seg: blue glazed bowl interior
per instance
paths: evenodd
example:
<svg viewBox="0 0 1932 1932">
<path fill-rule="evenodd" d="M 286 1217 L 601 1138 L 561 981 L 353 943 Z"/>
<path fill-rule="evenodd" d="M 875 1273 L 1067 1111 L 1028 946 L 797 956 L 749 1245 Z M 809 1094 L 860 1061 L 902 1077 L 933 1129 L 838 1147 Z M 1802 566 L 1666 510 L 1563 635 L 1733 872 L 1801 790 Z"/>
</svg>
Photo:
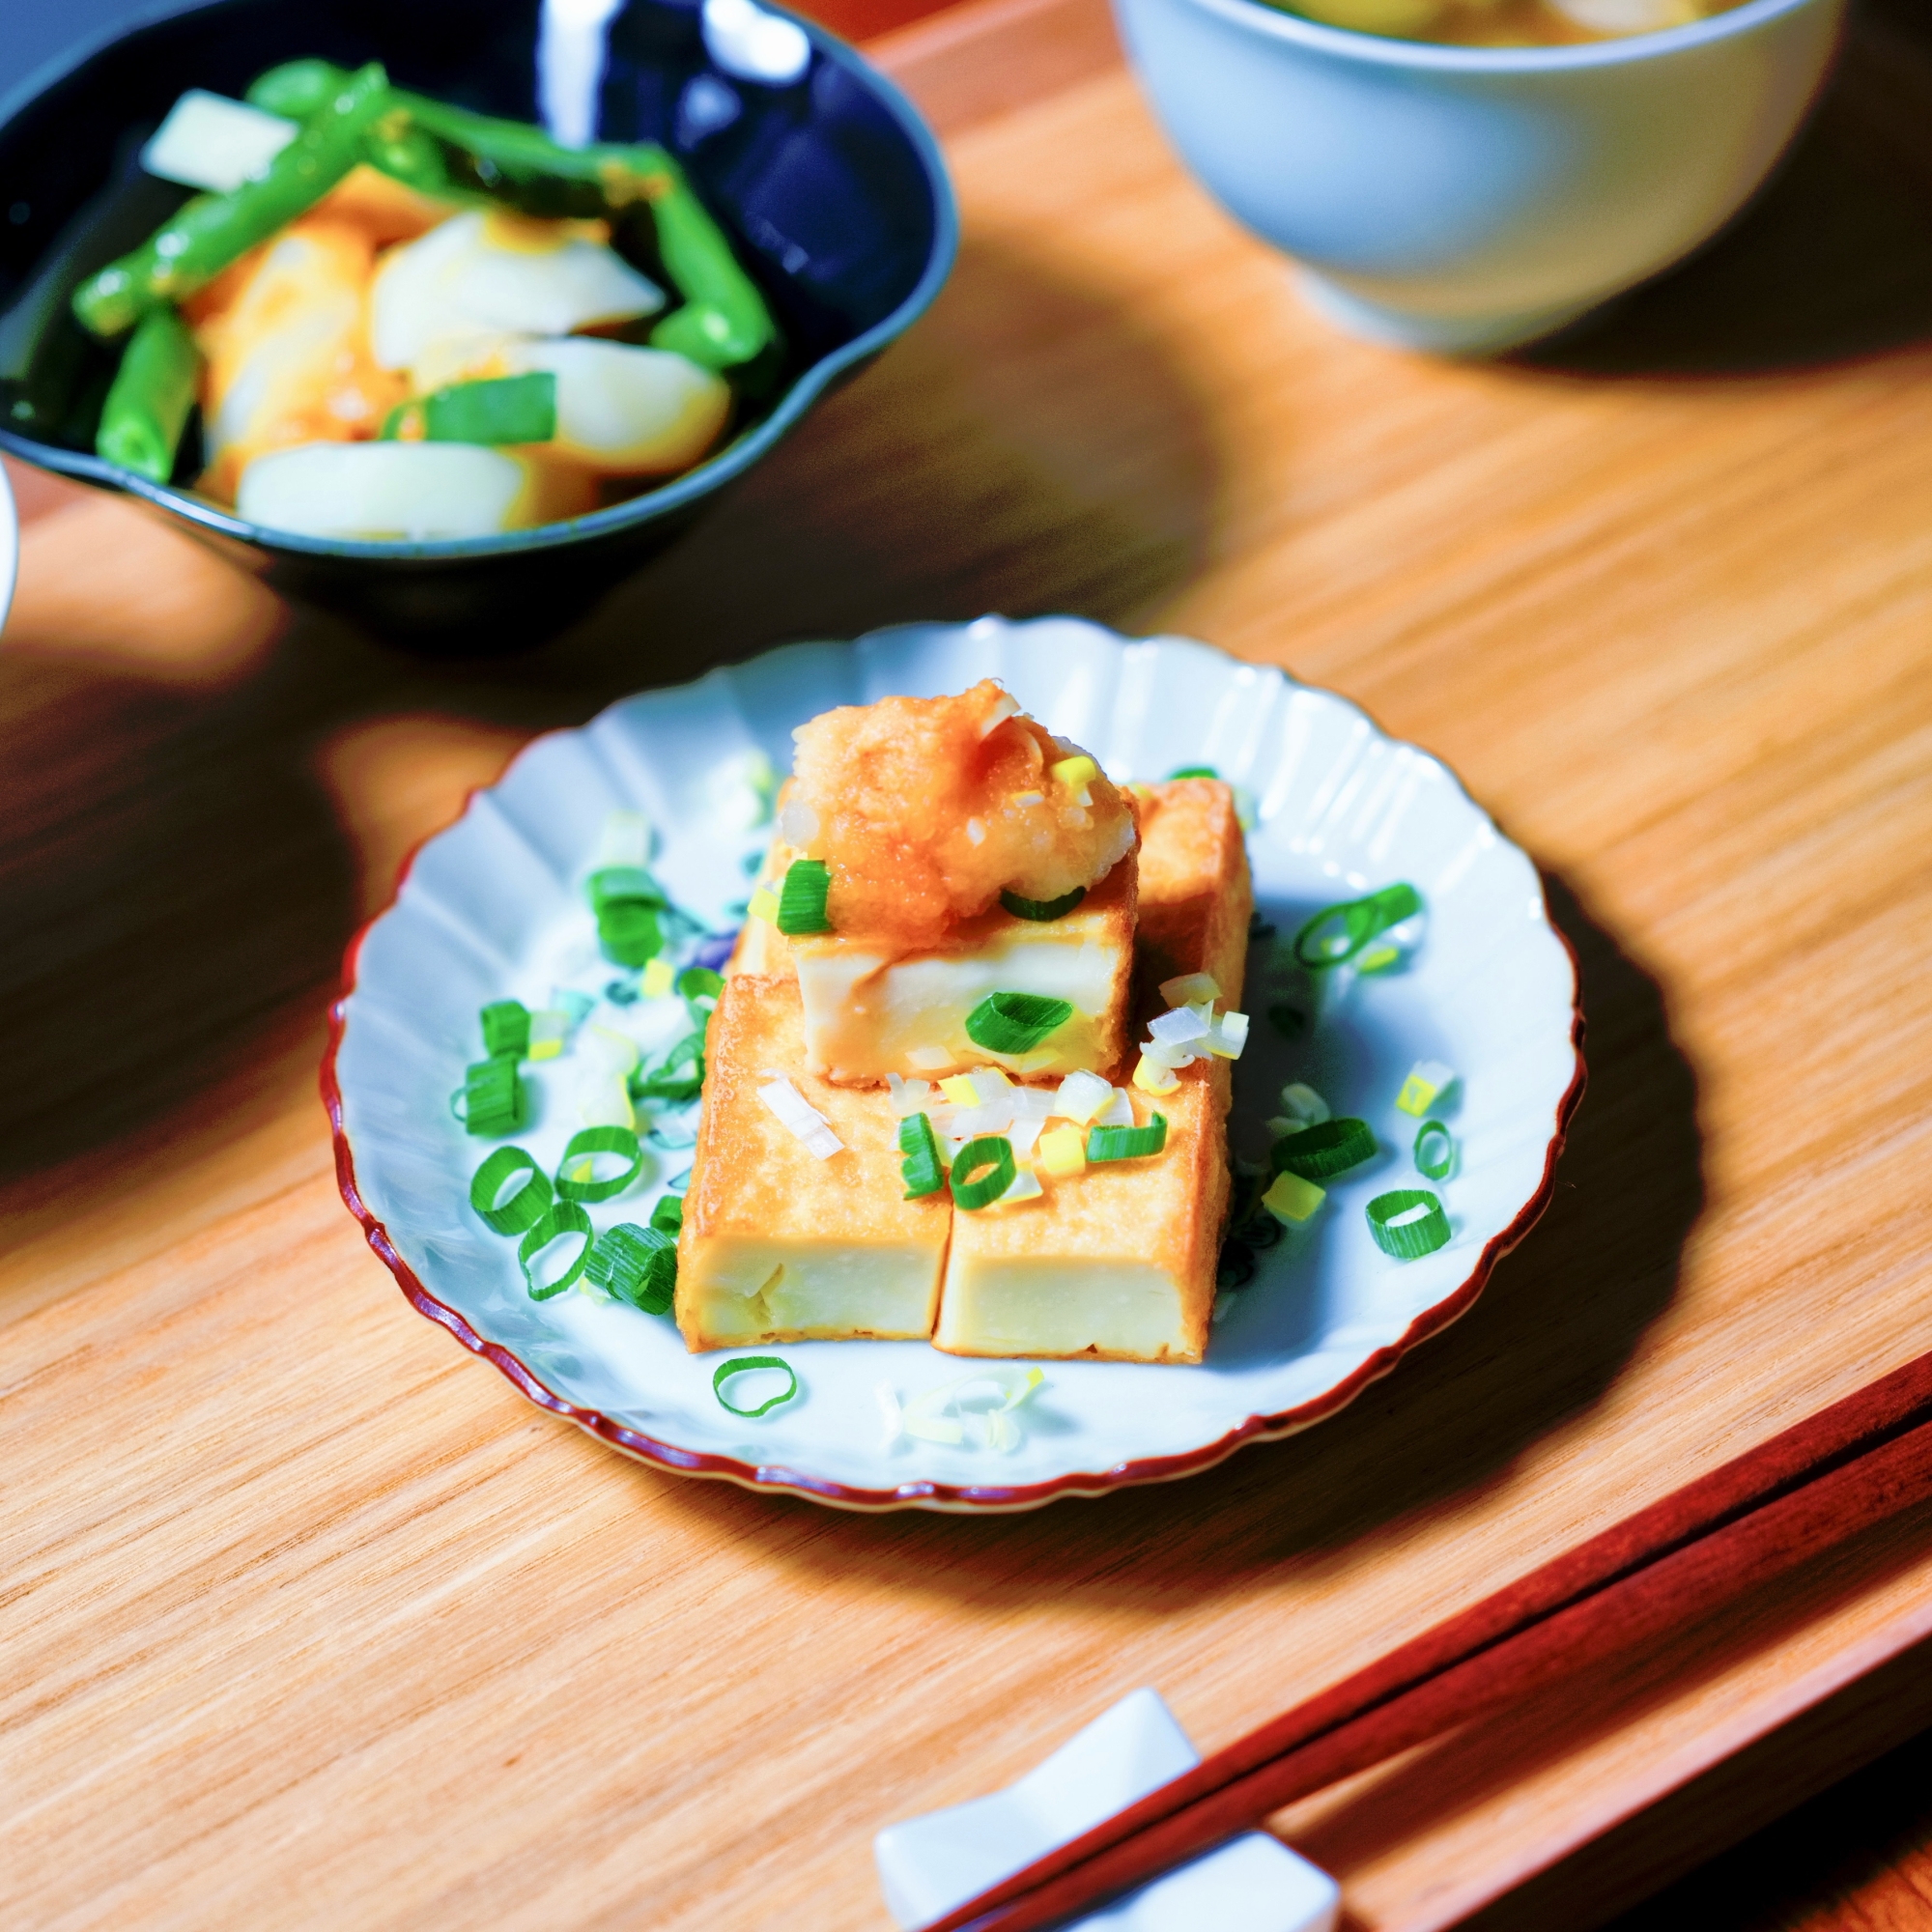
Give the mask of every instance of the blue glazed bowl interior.
<svg viewBox="0 0 1932 1932">
<path fill-rule="evenodd" d="M 67 304 L 75 282 L 148 236 L 188 194 L 141 172 L 138 151 L 179 95 L 191 86 L 239 97 L 255 74 L 279 62 L 313 54 L 349 67 L 380 59 L 396 84 L 493 114 L 537 122 L 538 0 L 216 0 L 215 4 L 158 14 L 18 91 L 0 110 L 0 445 L 32 463 L 145 497 L 204 531 L 235 539 L 289 565 L 455 566 L 578 546 L 615 559 L 653 547 L 650 526 L 680 526 L 703 499 L 759 460 L 828 387 L 874 355 L 928 305 L 952 266 L 957 222 L 938 149 L 908 102 L 848 48 L 807 21 L 811 66 L 799 82 L 775 88 L 730 78 L 708 61 L 696 5 L 631 0 L 611 23 L 600 98 L 600 139 L 658 141 L 675 153 L 767 297 L 786 335 L 785 360 L 742 407 L 730 442 L 693 470 L 660 487 L 571 522 L 484 538 L 426 543 L 350 542 L 263 530 L 191 492 L 201 454 L 192 426 L 171 483 L 157 488 L 95 457 L 92 439 L 115 359 L 73 322 Z"/>
</svg>

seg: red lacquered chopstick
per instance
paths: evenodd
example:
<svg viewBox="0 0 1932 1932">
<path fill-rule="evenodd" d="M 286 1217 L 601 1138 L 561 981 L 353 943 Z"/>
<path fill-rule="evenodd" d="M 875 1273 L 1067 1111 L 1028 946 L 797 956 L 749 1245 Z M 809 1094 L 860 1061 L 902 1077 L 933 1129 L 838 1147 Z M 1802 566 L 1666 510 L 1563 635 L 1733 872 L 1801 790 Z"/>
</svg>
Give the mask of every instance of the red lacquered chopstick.
<svg viewBox="0 0 1932 1932">
<path fill-rule="evenodd" d="M 1588 1662 L 1593 1657 L 1689 1622 L 1932 1493 L 1932 1354 L 1925 1355 L 1830 1406 L 1434 1628 L 1338 1685 L 1264 1724 L 1164 1786 L 931 1923 L 926 1932 L 1036 1932 L 1097 1906 L 1257 1823 L 1284 1804 L 1396 1754 Z"/>
</svg>

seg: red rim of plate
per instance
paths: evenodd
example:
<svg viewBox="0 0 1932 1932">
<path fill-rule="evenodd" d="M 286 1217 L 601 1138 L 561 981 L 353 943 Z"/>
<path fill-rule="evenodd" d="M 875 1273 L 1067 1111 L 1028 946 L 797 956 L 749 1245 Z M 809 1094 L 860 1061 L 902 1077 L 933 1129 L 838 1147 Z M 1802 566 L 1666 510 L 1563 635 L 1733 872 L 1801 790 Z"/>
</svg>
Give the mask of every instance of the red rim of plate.
<svg viewBox="0 0 1932 1932">
<path fill-rule="evenodd" d="M 884 1489 L 857 1488 L 785 1467 L 678 1448 L 558 1396 L 506 1348 L 481 1337 L 464 1317 L 427 1290 L 359 1194 L 336 1069 L 363 941 L 376 923 L 394 907 L 417 855 L 446 825 L 418 842 L 404 860 L 387 903 L 353 936 L 345 952 L 342 997 L 330 1008 L 329 1038 L 320 1068 L 320 1093 L 329 1120 L 339 1192 L 375 1251 L 417 1313 L 447 1330 L 464 1348 L 495 1366 L 526 1398 L 638 1462 L 674 1473 L 732 1482 L 754 1492 L 785 1494 L 857 1511 L 881 1512 L 909 1508 L 973 1513 L 1025 1512 L 1064 1496 L 1094 1497 L 1130 1486 L 1176 1480 L 1215 1466 L 1246 1444 L 1288 1436 L 1329 1417 L 1392 1370 L 1413 1347 L 1445 1329 L 1474 1304 L 1498 1261 L 1524 1238 L 1547 1208 L 1554 1192 L 1554 1171 L 1586 1083 L 1579 969 L 1575 949 L 1550 915 L 1538 874 L 1546 923 L 1562 948 L 1572 969 L 1571 1041 L 1576 1063 L 1570 1083 L 1556 1106 L 1541 1181 L 1508 1226 L 1485 1244 L 1469 1275 L 1448 1295 L 1417 1316 L 1398 1340 L 1378 1350 L 1332 1388 L 1301 1405 L 1270 1415 L 1252 1414 L 1211 1442 L 1181 1454 L 1131 1461 L 1098 1471 L 1073 1471 L 1039 1483 L 1011 1486 L 910 1482 Z M 483 786 L 472 789 L 452 823 L 458 823 Z"/>
</svg>

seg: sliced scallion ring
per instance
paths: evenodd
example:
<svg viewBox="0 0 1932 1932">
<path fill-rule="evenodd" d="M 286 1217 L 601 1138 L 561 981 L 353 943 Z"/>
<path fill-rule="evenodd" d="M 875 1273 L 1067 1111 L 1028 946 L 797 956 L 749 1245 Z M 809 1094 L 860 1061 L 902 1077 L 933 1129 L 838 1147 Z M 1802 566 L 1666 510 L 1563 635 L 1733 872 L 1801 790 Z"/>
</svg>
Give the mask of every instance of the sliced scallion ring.
<svg viewBox="0 0 1932 1932">
<path fill-rule="evenodd" d="M 724 982 L 722 975 L 710 968 L 691 966 L 678 973 L 673 983 L 673 991 L 691 1006 L 708 1012 L 722 992 Z"/>
<path fill-rule="evenodd" d="M 1446 1245 L 1452 1233 L 1440 1200 L 1429 1190 L 1399 1189 L 1378 1196 L 1368 1203 L 1366 1212 L 1372 1236 L 1382 1251 L 1400 1260 L 1415 1260 Z"/>
<path fill-rule="evenodd" d="M 619 904 L 634 904 L 661 910 L 669 903 L 663 890 L 648 871 L 639 866 L 617 866 L 605 867 L 591 873 L 586 883 L 586 894 L 594 911 L 601 913 L 609 907 Z"/>
<path fill-rule="evenodd" d="M 1413 1146 L 1413 1160 L 1418 1171 L 1431 1179 L 1440 1180 L 1448 1177 L 1454 1165 L 1456 1154 L 1454 1136 L 1441 1121 L 1431 1119 L 1423 1123 L 1416 1136 Z"/>
<path fill-rule="evenodd" d="M 829 867 L 821 860 L 800 859 L 789 865 L 781 893 L 775 923 L 782 934 L 805 935 L 833 930 L 826 911 L 830 881 Z"/>
<path fill-rule="evenodd" d="M 525 1234 L 518 1247 L 518 1259 L 531 1300 L 548 1300 L 572 1286 L 583 1272 L 593 1244 L 592 1225 L 584 1209 L 572 1201 L 555 1202 Z M 532 1268 L 550 1243 L 578 1236 L 582 1241 L 571 1263 L 562 1273 L 548 1281 L 540 1280 Z"/>
<path fill-rule="evenodd" d="M 506 1058 L 520 1062 L 528 1056 L 530 1030 L 530 1013 L 520 1001 L 504 1000 L 488 1004 L 480 1009 L 479 1019 L 486 1054 L 492 1058 Z"/>
<path fill-rule="evenodd" d="M 922 1110 L 900 1120 L 897 1130 L 897 1143 L 902 1155 L 901 1169 L 905 1199 L 920 1199 L 937 1192 L 946 1185 L 946 1173 L 929 1121 Z"/>
<path fill-rule="evenodd" d="M 1177 768 L 1168 775 L 1168 781 L 1195 779 L 1202 779 L 1218 781 L 1220 775 L 1215 767 L 1205 765 L 1195 765 Z"/>
<path fill-rule="evenodd" d="M 585 1258 L 582 1270 L 588 1280 L 643 1312 L 660 1315 L 669 1312 L 673 1304 L 676 1275 L 675 1238 L 659 1228 L 620 1223 L 596 1238 Z"/>
<path fill-rule="evenodd" d="M 1072 1005 L 1066 1001 L 1024 992 L 1004 990 L 989 993 L 968 1013 L 963 1026 L 969 1039 L 990 1053 L 1012 1056 L 1031 1053 L 1072 1016 Z"/>
<path fill-rule="evenodd" d="M 554 1179 L 557 1195 L 566 1201 L 601 1202 L 618 1195 L 636 1179 L 642 1166 L 643 1152 L 637 1133 L 618 1124 L 605 1124 L 586 1127 L 571 1137 Z M 616 1156 L 623 1164 L 618 1173 L 597 1176 L 596 1159 L 597 1155 Z"/>
<path fill-rule="evenodd" d="M 732 1414 L 749 1419 L 758 1417 L 795 1397 L 799 1386 L 797 1377 L 788 1364 L 780 1358 L 769 1356 L 746 1356 L 723 1362 L 714 1374 L 714 1392 L 721 1405 Z M 724 1392 L 725 1381 L 738 1374 L 760 1369 L 781 1371 L 788 1378 L 788 1387 L 755 1407 L 742 1408 L 731 1403 Z"/>
<path fill-rule="evenodd" d="M 515 1131 L 523 1121 L 523 1097 L 516 1061 L 494 1057 L 467 1066 L 464 1087 L 451 1095 L 451 1112 L 472 1136 L 497 1138 Z"/>
<path fill-rule="evenodd" d="M 1379 933 L 1414 916 L 1422 907 L 1421 897 L 1410 884 L 1398 882 L 1357 900 L 1336 903 L 1318 912 L 1301 926 L 1293 944 L 1293 958 L 1306 969 L 1317 970 L 1337 966 L 1352 959 Z"/>
<path fill-rule="evenodd" d="M 1004 909 L 1015 917 L 1037 923 L 1055 921 L 1073 911 L 1085 898 L 1087 888 L 1077 887 L 1062 896 L 1048 900 L 1030 899 L 1009 891 L 1003 890 L 1000 895 L 1000 902 Z"/>
<path fill-rule="evenodd" d="M 684 1198 L 673 1194 L 664 1195 L 653 1207 L 649 1218 L 649 1224 L 652 1228 L 674 1236 L 682 1231 Z"/>
<path fill-rule="evenodd" d="M 958 1208 L 969 1211 L 982 1208 L 1003 1195 L 1015 1178 L 1016 1164 L 1010 1140 L 1004 1136 L 990 1135 L 968 1140 L 954 1159 L 950 1178 L 951 1192 Z M 976 1170 L 984 1170 L 976 1177 Z"/>
<path fill-rule="evenodd" d="M 1160 1153 L 1165 1146 L 1167 1123 L 1161 1113 L 1153 1112 L 1146 1124 L 1137 1126 L 1098 1125 L 1090 1128 L 1086 1148 L 1087 1162 L 1094 1163 L 1142 1157 Z"/>
<path fill-rule="evenodd" d="M 535 1223 L 551 1206 L 553 1195 L 549 1178 L 525 1150 L 505 1147 L 493 1151 L 476 1170 L 469 1188 L 470 1206 L 489 1228 L 501 1235 L 519 1234 Z M 519 1174 L 526 1177 L 521 1185 L 506 1193 L 509 1184 Z"/>
<path fill-rule="evenodd" d="M 597 913 L 598 939 L 604 955 L 613 963 L 632 968 L 643 967 L 663 950 L 663 936 L 659 908 L 633 900 L 617 900 L 604 906 Z"/>
<path fill-rule="evenodd" d="M 1273 1173 L 1291 1172 L 1305 1179 L 1320 1179 L 1346 1171 L 1372 1157 L 1378 1150 L 1375 1136 L 1365 1122 L 1357 1119 L 1338 1118 L 1309 1125 L 1273 1143 L 1269 1156 Z"/>
</svg>

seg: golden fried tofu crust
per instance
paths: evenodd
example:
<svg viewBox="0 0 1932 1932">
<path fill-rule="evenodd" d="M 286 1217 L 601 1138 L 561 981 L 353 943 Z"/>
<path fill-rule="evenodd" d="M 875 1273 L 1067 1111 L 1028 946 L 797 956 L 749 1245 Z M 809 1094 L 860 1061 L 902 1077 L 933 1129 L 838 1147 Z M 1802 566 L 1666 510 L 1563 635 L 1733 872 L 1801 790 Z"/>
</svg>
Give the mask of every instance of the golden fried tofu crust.
<svg viewBox="0 0 1932 1932">
<path fill-rule="evenodd" d="M 806 1072 L 796 981 L 739 973 L 727 980 L 707 1028 L 706 1080 L 678 1247 L 677 1321 L 691 1350 L 806 1339 L 925 1339 L 934 1320 L 952 1210 L 948 1194 L 904 1201 L 894 1114 L 887 1094 L 837 1089 Z M 808 1102 L 825 1117 L 845 1148 L 823 1160 L 810 1152 L 758 1097 L 771 1070 L 785 1074 Z"/>
<path fill-rule="evenodd" d="M 1142 840 L 1139 879 L 1139 980 L 1150 990 L 1168 979 L 1194 972 L 1209 972 L 1219 984 L 1224 1008 L 1239 1008 L 1254 898 L 1244 841 L 1230 787 L 1219 780 L 1177 780 L 1146 788 L 1138 797 Z M 1156 989 L 1152 1011 L 1161 1010 Z"/>
<path fill-rule="evenodd" d="M 1072 1177 L 1051 1179 L 1039 1200 L 955 1214 L 935 1347 L 955 1354 L 1197 1363 L 1203 1356 L 1216 1286 L 1218 1253 L 1229 1192 L 1225 1123 L 1231 1089 L 1228 1063 L 1218 1060 L 1182 1068 L 1179 1090 L 1151 1103 L 1138 1096 L 1138 1119 L 1158 1110 L 1168 1122 L 1166 1148 L 1157 1157 L 1092 1164 Z"/>
</svg>

